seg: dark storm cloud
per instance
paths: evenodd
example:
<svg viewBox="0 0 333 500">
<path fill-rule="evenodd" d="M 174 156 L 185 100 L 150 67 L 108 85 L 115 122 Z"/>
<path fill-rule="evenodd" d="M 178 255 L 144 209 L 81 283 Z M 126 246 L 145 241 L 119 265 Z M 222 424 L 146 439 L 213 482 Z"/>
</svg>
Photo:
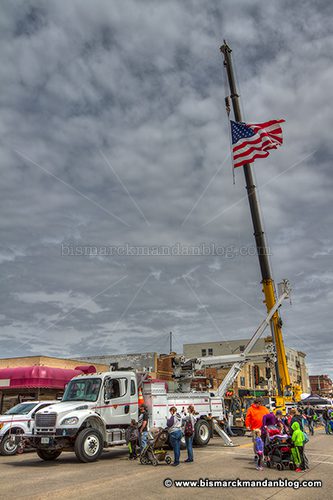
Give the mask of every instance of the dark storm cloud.
<svg viewBox="0 0 333 500">
<path fill-rule="evenodd" d="M 332 372 L 327 352 L 332 351 L 330 308 L 332 300 L 332 216 L 331 131 L 332 71 L 329 2 L 234 2 L 126 1 L 120 2 L 71 0 L 52 2 L 26 1 L 4 3 L 0 20 L 1 56 L 0 72 L 1 86 L 0 158 L 2 166 L 1 189 L 1 356 L 39 353 L 70 356 L 118 352 L 168 349 L 168 332 L 173 330 L 177 351 L 185 342 L 249 337 L 264 314 L 257 259 L 254 255 L 146 257 L 120 256 L 62 256 L 62 245 L 188 245 L 213 242 L 224 248 L 254 247 L 242 172 L 236 172 L 236 185 L 232 186 L 228 133 L 223 101 L 225 93 L 222 60 L 218 49 L 224 37 L 232 44 L 243 101 L 244 117 L 252 122 L 284 117 L 285 145 L 255 167 L 276 280 L 287 276 L 294 285 L 293 306 L 285 305 L 283 311 L 285 343 L 306 352 L 311 372 Z"/>
</svg>

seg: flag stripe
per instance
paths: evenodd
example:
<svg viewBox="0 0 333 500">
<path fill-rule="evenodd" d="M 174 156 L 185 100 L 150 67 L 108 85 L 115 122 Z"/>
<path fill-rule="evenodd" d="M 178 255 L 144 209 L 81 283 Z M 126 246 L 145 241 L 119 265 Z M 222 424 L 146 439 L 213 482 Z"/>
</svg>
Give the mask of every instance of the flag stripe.
<svg viewBox="0 0 333 500">
<path fill-rule="evenodd" d="M 284 122 L 286 121 L 283 119 L 279 120 L 270 120 L 270 121 L 259 124 L 246 124 L 251 127 L 265 128 L 265 129 L 273 124 L 285 123 Z"/>
<path fill-rule="evenodd" d="M 250 155 L 247 157 L 242 159 L 235 163 L 234 164 L 235 169 L 237 167 L 243 166 L 244 164 L 251 163 L 256 159 L 259 158 L 263 158 L 269 156 L 269 152 L 267 151 L 263 151 L 261 152 L 257 152 L 254 154 Z"/>
<path fill-rule="evenodd" d="M 239 159 L 237 158 L 242 158 L 250 154 L 254 151 L 262 151 L 260 150 L 266 151 L 270 149 L 277 149 L 277 145 L 276 144 L 272 144 L 268 141 L 264 141 L 266 142 L 261 143 L 257 146 L 253 146 L 250 148 L 246 148 L 242 153 L 234 155 L 234 160 Z"/>
<path fill-rule="evenodd" d="M 275 137 L 273 137 L 273 141 L 269 135 L 268 138 L 265 134 L 261 134 L 259 135 L 254 135 L 255 139 L 253 140 L 243 140 L 241 144 L 238 146 L 234 147 L 234 154 L 236 154 L 240 153 L 245 149 L 248 147 L 252 147 L 253 144 L 254 148 L 256 144 L 260 144 L 267 141 L 271 142 L 275 142 Z M 282 142 L 282 138 L 278 139 L 280 144 Z"/>
</svg>

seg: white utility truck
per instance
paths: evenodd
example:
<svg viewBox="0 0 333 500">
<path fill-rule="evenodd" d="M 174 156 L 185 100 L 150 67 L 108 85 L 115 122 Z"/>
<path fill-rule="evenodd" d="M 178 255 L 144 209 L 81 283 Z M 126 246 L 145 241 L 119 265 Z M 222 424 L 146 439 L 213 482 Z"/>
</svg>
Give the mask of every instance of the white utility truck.
<svg viewBox="0 0 333 500">
<path fill-rule="evenodd" d="M 74 451 L 78 459 L 82 462 L 92 462 L 99 458 L 104 448 L 125 443 L 125 431 L 132 419 L 138 420 L 138 382 L 139 376 L 133 372 L 123 371 L 115 371 L 100 373 L 79 375 L 70 381 L 65 391 L 62 401 L 53 406 L 43 409 L 36 414 L 32 436 L 25 436 L 25 440 L 35 448 L 39 457 L 46 461 L 55 459 L 64 451 Z M 176 406 L 180 411 L 190 404 L 194 404 L 199 417 L 195 428 L 195 442 L 200 445 L 208 444 L 211 435 L 210 424 L 205 418 L 210 413 L 218 419 L 222 419 L 224 415 L 223 402 L 220 397 L 213 397 L 208 393 L 201 392 L 185 393 L 167 393 L 166 382 L 150 380 L 140 383 L 143 387 L 143 395 L 148 408 L 150 420 L 150 426 L 158 426 L 165 427 L 170 406 Z"/>
</svg>

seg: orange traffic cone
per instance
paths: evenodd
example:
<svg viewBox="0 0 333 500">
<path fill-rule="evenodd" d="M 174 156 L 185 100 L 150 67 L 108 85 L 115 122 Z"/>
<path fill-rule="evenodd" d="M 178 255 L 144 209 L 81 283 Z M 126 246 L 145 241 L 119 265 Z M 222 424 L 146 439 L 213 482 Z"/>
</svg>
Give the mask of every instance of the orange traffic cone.
<svg viewBox="0 0 333 500">
<path fill-rule="evenodd" d="M 144 404 L 144 399 L 143 397 L 142 390 L 140 387 L 138 390 L 138 404 L 139 406 Z"/>
</svg>

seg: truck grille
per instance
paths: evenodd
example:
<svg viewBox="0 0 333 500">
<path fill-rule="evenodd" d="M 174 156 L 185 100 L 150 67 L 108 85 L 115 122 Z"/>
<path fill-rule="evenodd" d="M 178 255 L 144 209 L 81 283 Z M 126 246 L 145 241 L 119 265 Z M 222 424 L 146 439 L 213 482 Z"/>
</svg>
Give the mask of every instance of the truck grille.
<svg viewBox="0 0 333 500">
<path fill-rule="evenodd" d="M 37 412 L 35 422 L 36 428 L 54 428 L 56 425 L 56 419 L 57 415 L 56 413 L 42 414 L 38 414 Z"/>
</svg>

